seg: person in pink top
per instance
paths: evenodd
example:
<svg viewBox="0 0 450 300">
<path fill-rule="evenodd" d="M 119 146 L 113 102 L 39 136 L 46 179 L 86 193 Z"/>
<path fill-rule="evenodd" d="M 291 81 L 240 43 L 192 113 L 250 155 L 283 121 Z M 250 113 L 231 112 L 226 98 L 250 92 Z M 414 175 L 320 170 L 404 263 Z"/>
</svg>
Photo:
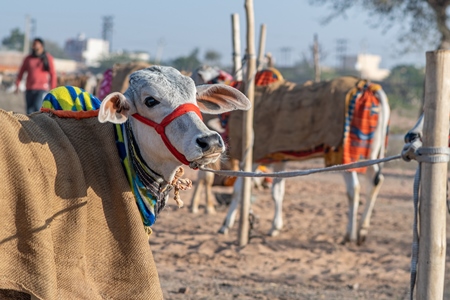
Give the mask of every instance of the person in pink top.
<svg viewBox="0 0 450 300">
<path fill-rule="evenodd" d="M 27 114 L 40 110 L 44 96 L 51 89 L 55 89 L 57 81 L 53 58 L 50 54 L 46 52 L 43 40 L 39 38 L 34 38 L 32 46 L 32 53 L 25 58 L 19 72 L 16 82 L 16 91 L 19 91 L 19 85 L 25 72 L 27 73 L 25 98 Z"/>
</svg>

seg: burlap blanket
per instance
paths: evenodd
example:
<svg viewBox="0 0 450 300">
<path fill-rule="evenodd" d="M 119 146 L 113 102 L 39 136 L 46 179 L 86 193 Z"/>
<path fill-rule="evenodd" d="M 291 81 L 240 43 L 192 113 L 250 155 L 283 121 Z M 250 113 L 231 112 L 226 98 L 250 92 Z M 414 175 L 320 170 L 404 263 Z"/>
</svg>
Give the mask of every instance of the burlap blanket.
<svg viewBox="0 0 450 300">
<path fill-rule="evenodd" d="M 2 176 L 0 199 L 0 289 L 11 289 L 29 293 L 41 299 L 162 299 L 162 294 L 153 258 L 137 207 L 118 157 L 112 124 L 100 124 L 96 117 L 79 120 L 59 118 L 47 113 L 35 113 L 29 117 L 0 110 L 1 141 L 0 146 L 0 169 Z"/>
<path fill-rule="evenodd" d="M 310 151 L 322 145 L 328 148 L 336 148 L 342 143 L 345 117 L 345 104 L 346 94 L 358 82 L 358 78 L 348 77 L 341 77 L 333 80 L 306 85 L 301 85 L 284 81 L 276 82 L 269 85 L 255 88 L 254 115 L 254 139 L 253 156 L 255 161 L 263 159 L 266 155 L 284 151 Z M 230 116 L 229 123 L 229 135 L 230 149 L 229 154 L 231 158 L 241 159 L 242 147 L 242 120 L 243 112 L 233 111 Z"/>
</svg>

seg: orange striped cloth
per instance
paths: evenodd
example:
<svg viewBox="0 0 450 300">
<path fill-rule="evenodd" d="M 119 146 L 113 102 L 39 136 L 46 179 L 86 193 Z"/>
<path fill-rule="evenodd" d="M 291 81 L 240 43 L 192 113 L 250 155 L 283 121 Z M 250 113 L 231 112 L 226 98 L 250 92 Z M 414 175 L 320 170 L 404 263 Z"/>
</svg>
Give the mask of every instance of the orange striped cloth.
<svg viewBox="0 0 450 300">
<path fill-rule="evenodd" d="M 380 101 L 373 93 L 381 89 L 381 85 L 371 84 L 366 81 L 361 80 L 356 87 L 349 91 L 346 97 L 346 107 L 347 107 L 344 131 L 342 163 L 346 164 L 370 158 L 370 150 L 373 140 L 376 128 L 379 120 L 380 106 Z M 366 167 L 352 170 L 361 173 L 365 173 Z"/>
<path fill-rule="evenodd" d="M 281 74 L 277 69 L 273 68 L 269 68 L 257 72 L 255 76 L 255 86 L 265 86 L 278 81 L 283 80 L 283 76 Z"/>
</svg>

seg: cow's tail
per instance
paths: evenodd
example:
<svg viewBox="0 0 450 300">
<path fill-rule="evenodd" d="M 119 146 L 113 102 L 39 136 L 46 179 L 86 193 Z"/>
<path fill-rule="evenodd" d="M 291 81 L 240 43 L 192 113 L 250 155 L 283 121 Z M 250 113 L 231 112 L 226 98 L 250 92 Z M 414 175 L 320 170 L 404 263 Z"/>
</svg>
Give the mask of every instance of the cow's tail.
<svg viewBox="0 0 450 300">
<path fill-rule="evenodd" d="M 384 91 L 381 89 L 375 92 L 376 96 L 380 102 L 380 118 L 379 120 L 380 124 L 378 127 L 380 131 L 379 133 L 380 137 L 379 144 L 380 142 L 377 158 L 384 158 L 386 153 L 387 140 L 389 128 L 390 110 L 388 99 Z M 378 165 L 379 168 L 374 177 L 374 185 L 376 186 L 379 184 L 383 163 Z"/>
</svg>

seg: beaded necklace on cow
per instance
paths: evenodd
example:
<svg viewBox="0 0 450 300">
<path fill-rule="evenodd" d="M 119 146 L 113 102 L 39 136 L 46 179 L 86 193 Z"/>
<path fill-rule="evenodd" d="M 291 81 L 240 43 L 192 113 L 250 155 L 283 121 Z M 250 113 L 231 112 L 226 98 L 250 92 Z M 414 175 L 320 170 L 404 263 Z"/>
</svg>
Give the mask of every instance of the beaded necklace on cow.
<svg viewBox="0 0 450 300">
<path fill-rule="evenodd" d="M 151 233 L 150 225 L 153 225 L 158 214 L 165 205 L 167 197 L 173 186 L 164 180 L 161 176 L 150 169 L 142 158 L 131 128 L 129 122 L 115 125 L 116 143 L 121 161 L 128 180 L 144 225 L 147 233 Z"/>
<path fill-rule="evenodd" d="M 179 190 L 186 190 L 192 187 L 192 180 L 180 178 L 184 172 L 183 168 L 179 168 L 170 184 L 159 175 L 149 168 L 142 157 L 132 131 L 130 122 L 127 122 L 121 125 L 116 125 L 116 139 L 123 165 L 132 190 L 135 196 L 137 204 L 147 232 L 151 234 L 151 230 L 149 226 L 153 225 L 159 212 L 165 207 L 167 197 L 170 191 L 174 188 L 174 199 L 179 207 L 184 206 L 179 194 Z M 178 159 L 184 163 L 189 163 L 182 154 L 178 152 L 170 142 L 165 134 L 165 127 L 177 117 L 194 110 L 197 115 L 201 115 L 197 106 L 193 104 L 184 104 L 178 108 L 164 119 L 160 124 L 147 119 L 137 114 L 132 114 L 136 119 L 154 128 L 161 136 L 166 146 Z M 183 158 L 186 162 L 182 161 Z"/>
</svg>

